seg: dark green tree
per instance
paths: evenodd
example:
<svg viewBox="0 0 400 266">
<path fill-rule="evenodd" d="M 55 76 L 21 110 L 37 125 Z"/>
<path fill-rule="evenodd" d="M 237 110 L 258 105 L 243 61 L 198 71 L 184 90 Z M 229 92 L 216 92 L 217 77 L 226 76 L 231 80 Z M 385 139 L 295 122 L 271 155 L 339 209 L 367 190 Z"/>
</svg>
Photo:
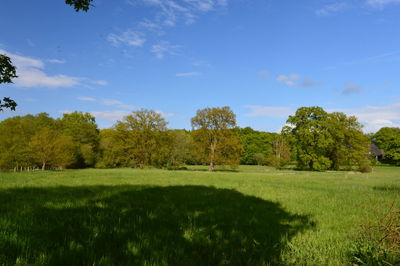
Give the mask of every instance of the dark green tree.
<svg viewBox="0 0 400 266">
<path fill-rule="evenodd" d="M 321 107 L 300 107 L 294 116 L 289 116 L 287 123 L 290 125 L 283 129 L 284 133 L 289 133 L 293 136 L 291 146 L 295 151 L 298 168 L 306 170 L 326 170 L 331 166 L 331 162 L 329 158 L 329 149 L 333 141 L 332 137 L 328 129 L 328 113 L 324 111 Z"/>
<path fill-rule="evenodd" d="M 94 0 L 65 0 L 65 3 L 68 5 L 73 6 L 76 12 L 81 11 L 81 10 L 87 12 L 91 6 L 94 6 L 90 3 Z"/>
<path fill-rule="evenodd" d="M 76 112 L 67 114 L 63 114 L 63 117 L 57 121 L 58 127 L 64 135 L 72 137 L 75 147 L 75 155 L 76 161 L 73 166 L 78 168 L 87 167 L 91 167 L 95 166 L 97 156 L 99 148 L 99 130 L 94 117 L 90 113 Z"/>
<path fill-rule="evenodd" d="M 372 138 L 373 143 L 383 150 L 384 156 L 383 162 L 394 164 L 400 165 L 400 128 L 396 128 L 384 127 L 374 134 Z"/>
<path fill-rule="evenodd" d="M 254 130 L 249 127 L 243 128 L 237 129 L 240 136 L 240 141 L 243 147 L 243 153 L 242 151 L 240 162 L 241 164 L 250 165 L 258 164 L 260 162 L 255 158 L 261 158 L 261 153 L 267 159 L 272 153 L 272 141 L 274 133 L 263 132 Z M 259 154 L 256 156 L 254 155 Z"/>
<path fill-rule="evenodd" d="M 17 77 L 16 72 L 16 68 L 12 65 L 11 60 L 8 56 L 1 54 L 0 55 L 0 84 L 3 83 L 12 83 L 12 79 Z M 9 108 L 14 111 L 17 105 L 16 102 L 8 97 L 3 97 L 3 98 L 0 102 L 0 111 L 2 111 L 5 109 Z"/>
</svg>

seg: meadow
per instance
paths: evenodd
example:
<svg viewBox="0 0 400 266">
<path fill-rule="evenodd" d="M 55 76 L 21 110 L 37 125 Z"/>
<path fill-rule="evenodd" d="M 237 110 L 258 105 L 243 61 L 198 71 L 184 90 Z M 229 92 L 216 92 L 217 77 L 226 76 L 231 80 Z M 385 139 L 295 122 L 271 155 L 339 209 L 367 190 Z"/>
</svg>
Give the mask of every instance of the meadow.
<svg viewBox="0 0 400 266">
<path fill-rule="evenodd" d="M 373 172 L 365 174 L 344 171 L 330 172 L 317 172 L 286 170 L 276 170 L 270 167 L 242 166 L 237 170 L 221 169 L 214 173 L 207 172 L 205 167 L 193 166 L 186 170 L 174 171 L 151 169 L 98 169 L 22 172 L 0 172 L 0 265 L 225 265 L 337 265 L 350 264 L 349 252 L 362 231 L 361 225 L 374 224 L 386 214 L 392 204 L 400 208 L 400 167 L 375 167 Z"/>
</svg>

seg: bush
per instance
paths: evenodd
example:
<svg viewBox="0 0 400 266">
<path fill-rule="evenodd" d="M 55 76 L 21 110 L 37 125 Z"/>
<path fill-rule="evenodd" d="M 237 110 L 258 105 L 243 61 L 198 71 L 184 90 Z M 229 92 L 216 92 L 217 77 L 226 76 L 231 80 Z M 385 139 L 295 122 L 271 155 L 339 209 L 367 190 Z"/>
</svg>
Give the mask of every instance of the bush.
<svg viewBox="0 0 400 266">
<path fill-rule="evenodd" d="M 361 164 L 360 162 L 359 168 L 358 170 L 362 173 L 368 173 L 372 172 L 372 168 L 373 169 L 371 165 L 370 166 L 369 162 L 362 162 Z"/>
<path fill-rule="evenodd" d="M 366 225 L 361 227 L 362 235 L 355 243 L 350 252 L 350 259 L 353 264 L 358 265 L 400 265 L 400 209 L 395 209 L 395 203 L 394 201 L 389 211 L 378 221 L 376 226 Z"/>
</svg>

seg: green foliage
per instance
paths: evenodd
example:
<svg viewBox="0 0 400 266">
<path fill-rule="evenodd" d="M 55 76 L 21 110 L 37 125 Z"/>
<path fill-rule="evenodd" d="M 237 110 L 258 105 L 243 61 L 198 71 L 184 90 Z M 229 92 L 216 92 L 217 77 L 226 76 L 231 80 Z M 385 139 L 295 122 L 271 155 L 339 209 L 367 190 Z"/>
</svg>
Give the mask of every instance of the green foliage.
<svg viewBox="0 0 400 266">
<path fill-rule="evenodd" d="M 400 165 L 400 128 L 394 128 L 384 127 L 379 130 L 372 138 L 373 139 L 373 143 L 377 145 L 381 149 L 382 149 L 384 153 L 384 157 L 383 162 Z"/>
<path fill-rule="evenodd" d="M 71 137 L 75 145 L 74 151 L 76 160 L 72 166 L 76 168 L 91 167 L 95 165 L 98 153 L 99 147 L 99 130 L 94 118 L 91 114 L 87 113 L 77 112 L 72 112 L 74 113 L 63 114 L 63 117 L 57 121 L 58 128 L 62 131 L 64 135 Z"/>
<path fill-rule="evenodd" d="M 176 169 L 180 167 L 193 161 L 193 157 L 192 153 L 193 149 L 193 143 L 190 133 L 185 130 L 171 130 L 167 132 L 169 140 L 168 143 L 167 162 L 167 166 L 171 169 Z"/>
<path fill-rule="evenodd" d="M 355 243 L 349 253 L 352 262 L 356 265 L 400 265 L 400 208 L 396 207 L 395 202 L 393 202 L 388 212 L 378 220 L 376 225 L 363 224 L 361 230 L 359 239 Z"/>
<path fill-rule="evenodd" d="M 298 168 L 303 169 L 320 171 L 329 169 L 338 170 L 342 167 L 349 169 L 356 165 L 360 171 L 361 165 L 365 169 L 365 165 L 369 163 L 369 152 L 370 144 L 367 136 L 362 133 L 361 129 L 362 127 L 354 116 L 347 117 L 344 113 L 335 113 L 329 114 L 319 107 L 302 107 L 297 110 L 295 116 L 290 116 L 286 123 L 291 125 L 284 127 L 282 134 L 287 135 L 296 156 Z"/>
<path fill-rule="evenodd" d="M 240 141 L 243 148 L 243 151 L 241 155 L 240 162 L 241 164 L 250 165 L 254 165 L 259 163 L 256 158 L 256 157 L 261 155 L 254 156 L 257 154 L 263 154 L 265 158 L 269 157 L 272 152 L 272 139 L 274 135 L 273 133 L 263 132 L 254 130 L 249 127 L 245 127 L 247 128 L 242 128 L 238 129 L 240 137 Z"/>
<path fill-rule="evenodd" d="M 50 118 L 47 113 L 41 113 L 35 116 L 31 115 L 27 115 L 22 117 L 18 116 L 6 119 L 0 122 L 0 169 L 14 169 L 22 167 L 32 167 L 35 165 L 32 161 L 30 150 L 28 144 L 32 137 L 39 131 L 44 128 L 54 128 L 55 126 L 54 119 Z"/>
<path fill-rule="evenodd" d="M 116 160 L 115 164 L 119 164 L 125 166 L 133 166 L 143 168 L 147 166 L 161 166 L 165 161 L 166 154 L 168 150 L 166 144 L 170 141 L 166 133 L 167 129 L 167 123 L 160 113 L 152 110 L 142 109 L 131 113 L 133 114 L 124 117 L 123 121 L 119 121 L 114 127 L 115 132 L 111 133 L 109 137 L 110 141 L 115 145 L 114 154 L 118 154 L 123 156 L 123 158 L 115 158 Z"/>
<path fill-rule="evenodd" d="M 68 5 L 73 6 L 76 12 L 81 11 L 81 10 L 87 12 L 91 6 L 94 6 L 90 3 L 94 0 L 65 0 L 65 3 Z"/>
<path fill-rule="evenodd" d="M 0 55 L 0 84 L 3 83 L 12 83 L 12 79 L 18 77 L 16 74 L 16 69 L 12 64 L 11 60 L 8 56 L 1 54 Z"/>
<path fill-rule="evenodd" d="M 331 162 L 328 157 L 328 150 L 333 141 L 328 130 L 328 114 L 321 107 L 300 107 L 294 116 L 289 116 L 287 123 L 291 125 L 284 130 L 289 131 L 294 136 L 292 146 L 296 151 L 298 168 L 302 169 L 317 170 L 326 170 L 331 166 Z"/>
<path fill-rule="evenodd" d="M 4 111 L 3 110 L 8 108 L 13 111 L 15 111 L 17 104 L 16 102 L 8 97 L 4 97 L 3 100 L 0 100 L 0 111 Z"/>
<path fill-rule="evenodd" d="M 280 169 L 287 165 L 290 162 L 291 158 L 291 153 L 287 141 L 283 135 L 282 135 L 277 134 L 273 136 L 272 142 L 273 148 L 273 152 L 270 156 L 268 160 L 270 165 L 276 168 L 276 169 Z"/>
<path fill-rule="evenodd" d="M 230 165 L 235 168 L 239 163 L 242 148 L 238 133 L 234 129 L 236 126 L 236 117 L 232 110 L 226 106 L 219 108 L 205 108 L 197 111 L 196 116 L 191 119 L 191 122 L 193 130 L 192 134 L 197 154 L 201 161 L 205 162 L 209 162 L 209 171 L 214 171 L 216 165 Z"/>
<path fill-rule="evenodd" d="M 12 83 L 12 79 L 17 77 L 16 72 L 16 68 L 12 65 L 11 60 L 8 56 L 0 54 L 0 84 L 3 83 Z M 3 110 L 8 108 L 11 110 L 15 111 L 16 106 L 17 106 L 16 102 L 8 97 L 4 97 L 0 102 L 0 111 L 4 111 Z"/>
<path fill-rule="evenodd" d="M 45 128 L 35 134 L 31 139 L 28 145 L 29 146 L 30 154 L 34 162 L 41 164 L 43 171 L 48 167 L 53 167 L 64 168 L 72 163 L 74 159 L 74 144 L 72 141 L 71 137 L 61 135 L 57 131 Z"/>
</svg>

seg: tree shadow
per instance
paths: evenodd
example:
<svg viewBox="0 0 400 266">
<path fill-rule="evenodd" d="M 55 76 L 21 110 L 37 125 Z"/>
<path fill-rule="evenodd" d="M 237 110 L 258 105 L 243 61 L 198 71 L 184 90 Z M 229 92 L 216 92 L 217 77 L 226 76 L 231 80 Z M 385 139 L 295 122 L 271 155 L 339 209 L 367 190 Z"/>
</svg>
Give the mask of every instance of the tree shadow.
<svg viewBox="0 0 400 266">
<path fill-rule="evenodd" d="M 143 186 L 91 186 L 84 187 L 27 188 L 0 190 L 0 264 L 83 265 L 251 265 L 281 264 L 280 255 L 289 240 L 295 235 L 314 226 L 308 216 L 289 213 L 276 203 L 245 195 L 234 190 L 200 186 L 147 187 Z"/>
<path fill-rule="evenodd" d="M 394 185 L 388 185 L 384 186 L 374 186 L 373 189 L 374 190 L 389 192 L 393 192 L 398 193 L 400 192 L 400 186 Z"/>
</svg>

